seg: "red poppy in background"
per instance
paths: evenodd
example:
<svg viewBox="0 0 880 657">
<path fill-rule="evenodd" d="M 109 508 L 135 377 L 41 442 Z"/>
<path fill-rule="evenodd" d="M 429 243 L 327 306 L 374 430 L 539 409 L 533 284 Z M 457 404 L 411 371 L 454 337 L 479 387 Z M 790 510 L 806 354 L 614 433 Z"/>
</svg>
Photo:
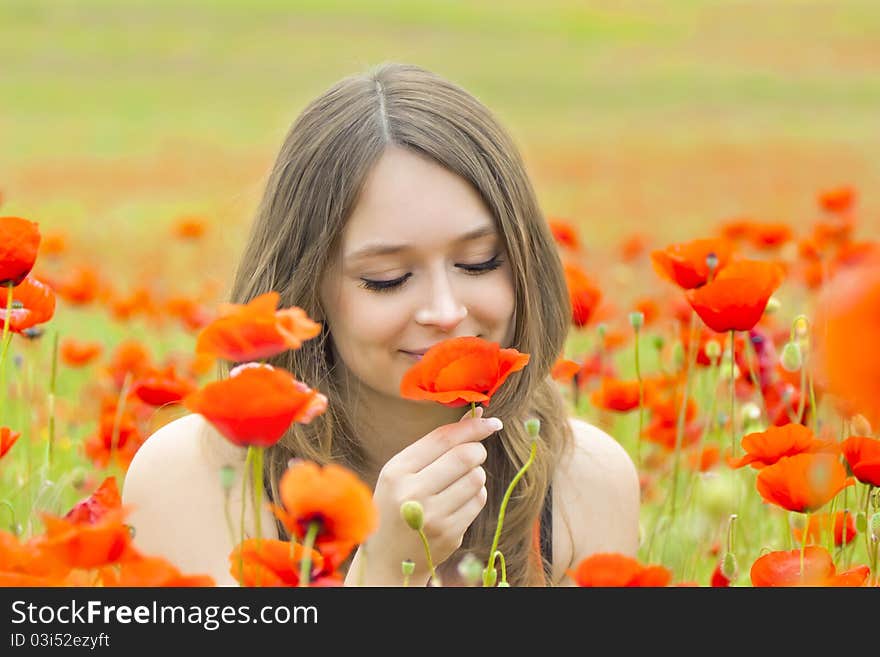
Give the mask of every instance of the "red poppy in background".
<svg viewBox="0 0 880 657">
<path fill-rule="evenodd" d="M 86 305 L 98 299 L 104 292 L 104 288 L 97 270 L 93 267 L 86 265 L 81 265 L 71 270 L 67 271 L 63 277 L 44 277 L 57 295 L 72 305 Z"/>
<path fill-rule="evenodd" d="M 846 212 L 852 209 L 856 198 L 856 191 L 854 187 L 848 185 L 844 185 L 819 192 L 817 199 L 819 206 L 827 212 L 836 213 Z"/>
<path fill-rule="evenodd" d="M 152 406 L 160 406 L 181 401 L 186 396 L 196 391 L 198 386 L 195 381 L 177 375 L 175 366 L 171 364 L 162 369 L 152 369 L 140 375 L 134 382 L 131 389 L 132 393 L 144 402 Z"/>
<path fill-rule="evenodd" d="M 298 381 L 287 371 L 269 366 L 252 363 L 235 367 L 227 379 L 211 383 L 184 398 L 183 405 L 190 410 L 201 415 L 229 440 L 239 446 L 269 447 L 277 442 L 293 422 L 308 423 L 327 409 L 327 397 Z"/>
<path fill-rule="evenodd" d="M 112 458 L 120 466 L 127 467 L 144 441 L 131 408 L 130 400 L 127 400 L 125 407 L 117 419 L 116 401 L 111 405 L 104 405 L 99 419 L 97 432 L 87 438 L 83 445 L 86 455 L 99 467 L 106 467 Z"/>
<path fill-rule="evenodd" d="M 793 239 L 793 232 L 791 227 L 787 223 L 781 222 L 753 222 L 749 227 L 747 238 L 756 249 L 766 250 L 778 248 Z"/>
<path fill-rule="evenodd" d="M 833 528 L 835 545 L 839 547 L 844 544 L 844 539 L 847 545 L 854 539 L 857 534 L 853 512 L 848 512 L 838 511 L 834 516 L 834 524 Z M 821 543 L 821 532 L 828 532 L 831 528 L 831 514 L 825 513 L 810 514 L 807 529 L 807 540 L 816 544 Z M 803 533 L 800 528 L 792 527 L 792 534 L 796 541 L 801 542 Z M 844 514 L 847 520 L 844 526 Z M 844 527 L 845 529 L 845 540 L 844 537 Z"/>
<path fill-rule="evenodd" d="M 39 248 L 39 253 L 44 256 L 56 257 L 61 255 L 68 251 L 68 241 L 65 234 L 57 232 L 44 235 L 41 240 Z"/>
<path fill-rule="evenodd" d="M 248 539 L 238 544 L 229 555 L 230 573 L 241 586 L 252 587 L 258 586 L 269 587 L 299 587 L 301 563 L 306 551 L 302 545 L 274 539 Z M 309 586 L 320 586 L 325 567 L 324 556 L 312 548 L 310 552 L 311 566 Z"/>
<path fill-rule="evenodd" d="M 648 402 L 651 413 L 651 421 L 643 431 L 643 437 L 670 450 L 675 449 L 677 438 L 678 417 L 683 396 L 679 393 L 674 394 L 652 394 Z M 702 433 L 702 425 L 696 421 L 697 415 L 697 406 L 695 401 L 689 397 L 685 407 L 685 425 L 681 441 L 682 446 L 691 445 L 699 439 Z"/>
<path fill-rule="evenodd" d="M 127 525 L 123 524 L 124 512 L 121 508 L 108 511 L 93 522 L 78 522 L 45 514 L 40 514 L 46 528 L 45 535 L 37 537 L 35 543 L 39 549 L 53 556 L 61 563 L 70 568 L 95 568 L 119 561 L 131 542 L 131 535 Z"/>
<path fill-rule="evenodd" d="M 864 584 L 870 572 L 868 566 L 859 566 L 838 575 L 831 556 L 824 548 L 817 546 L 807 546 L 803 552 L 803 568 L 801 549 L 771 552 L 757 559 L 750 568 L 750 578 L 754 587 L 778 587 L 805 586 L 828 587 L 858 587 Z"/>
<path fill-rule="evenodd" d="M 782 282 L 784 275 L 782 267 L 776 263 L 750 260 L 740 260 L 729 264 L 709 283 L 699 288 L 687 291 L 686 296 L 690 305 L 708 327 L 717 332 L 722 333 L 733 330 L 743 331 L 752 329 L 760 319 L 771 296 Z"/>
<path fill-rule="evenodd" d="M 638 560 L 619 553 L 597 553 L 582 560 L 575 568 L 565 571 L 579 587 L 666 587 L 672 579 L 672 573 L 666 568 L 662 566 L 644 566 Z"/>
<path fill-rule="evenodd" d="M 707 259 L 710 254 L 717 258 L 716 275 L 728 265 L 733 249 L 731 243 L 726 239 L 710 238 L 669 245 L 664 249 L 652 251 L 651 256 L 652 264 L 657 274 L 662 278 L 676 284 L 683 289 L 688 290 L 705 285 L 709 278 L 710 272 Z"/>
<path fill-rule="evenodd" d="M 175 317 L 190 331 L 197 331 L 208 325 L 215 317 L 208 308 L 196 299 L 184 296 L 174 296 L 166 299 L 164 303 L 163 308 L 166 312 Z"/>
<path fill-rule="evenodd" d="M 866 263 L 861 266 L 842 271 L 827 283 L 816 302 L 816 316 L 811 325 L 812 340 L 815 347 L 815 357 L 811 359 L 816 380 L 823 384 L 828 392 L 845 401 L 857 412 L 863 414 L 875 426 L 880 424 L 880 349 L 877 344 L 877 337 L 880 333 L 880 264 Z"/>
<path fill-rule="evenodd" d="M 466 336 L 448 339 L 434 345 L 403 375 L 400 386 L 400 393 L 403 398 L 417 400 L 431 400 L 450 407 L 458 407 L 473 403 L 489 404 L 491 398 L 512 373 L 524 369 L 531 357 L 512 348 L 502 349 L 499 344 L 476 337 Z"/>
<path fill-rule="evenodd" d="M 880 487 L 880 440 L 862 436 L 851 436 L 842 443 L 842 452 L 853 475 L 861 482 L 871 486 Z"/>
<path fill-rule="evenodd" d="M 688 456 L 688 464 L 691 469 L 700 472 L 706 472 L 712 469 L 720 460 L 720 450 L 717 444 L 710 444 L 705 446 L 699 453 L 695 450 L 691 451 Z"/>
<path fill-rule="evenodd" d="M 602 349 L 598 349 L 591 355 L 585 356 L 575 377 L 579 389 L 583 389 L 589 386 L 594 378 L 609 377 L 617 377 L 617 369 L 611 359 L 606 357 Z"/>
<path fill-rule="evenodd" d="M 0 286 L 5 287 L 11 284 L 17 287 L 32 270 L 38 254 L 40 239 L 39 225 L 21 217 L 6 216 L 0 218 Z M 2 304 L 5 308 L 5 295 Z"/>
<path fill-rule="evenodd" d="M 53 317 L 55 309 L 55 295 L 50 287 L 33 277 L 28 277 L 23 279 L 13 290 L 13 306 L 9 314 L 10 330 L 19 333 L 48 321 Z M 5 296 L 3 301 L 0 305 L 0 327 L 6 318 Z"/>
<path fill-rule="evenodd" d="M 284 525 L 292 537 L 302 542 L 312 522 L 317 522 L 319 526 L 314 545 L 330 563 L 333 570 L 343 562 L 354 546 L 363 542 L 378 527 L 378 511 L 373 501 L 371 489 L 359 479 L 357 475 L 345 467 L 332 463 L 324 466 L 308 461 L 300 461 L 289 467 L 278 482 L 282 506 L 273 506 L 273 512 Z"/>
<path fill-rule="evenodd" d="M 92 495 L 77 504 L 64 516 L 65 520 L 82 524 L 94 524 L 112 511 L 122 509 L 122 503 L 115 477 L 111 476 L 106 478 Z"/>
<path fill-rule="evenodd" d="M 793 456 L 782 457 L 774 464 L 761 469 L 756 481 L 757 490 L 766 501 L 790 511 L 801 512 L 813 512 L 822 507 L 838 493 L 853 482 L 847 479 L 846 471 L 837 455 L 828 453 L 801 453 Z"/>
<path fill-rule="evenodd" d="M 573 251 L 579 250 L 580 246 L 580 240 L 577 228 L 569 221 L 559 218 L 551 218 L 547 221 L 555 241 L 558 245 Z"/>
<path fill-rule="evenodd" d="M 20 432 L 13 431 L 8 427 L 2 427 L 0 430 L 0 458 L 6 455 L 19 438 L 20 436 Z"/>
<path fill-rule="evenodd" d="M 256 297 L 247 304 L 220 304 L 219 317 L 203 328 L 197 337 L 196 354 L 208 354 L 235 362 L 255 361 L 273 356 L 287 350 L 300 348 L 302 341 L 313 338 L 321 332 L 321 324 L 311 321 L 303 309 L 296 307 L 276 310 L 280 297 L 278 292 L 272 291 Z"/>
<path fill-rule="evenodd" d="M 76 368 L 86 366 L 100 356 L 103 351 L 103 343 L 95 341 L 82 341 L 69 337 L 62 340 L 59 347 L 59 355 L 63 363 L 69 366 Z"/>
<path fill-rule="evenodd" d="M 564 272 L 572 310 L 572 322 L 576 327 L 581 328 L 589 322 L 602 297 L 601 291 L 587 274 L 579 267 L 572 263 L 564 263 Z"/>
<path fill-rule="evenodd" d="M 555 380 L 565 383 L 571 382 L 575 375 L 579 371 L 580 365 L 575 361 L 559 357 L 553 365 L 551 372 L 551 377 Z"/>
<path fill-rule="evenodd" d="M 744 217 L 736 217 L 724 221 L 719 227 L 719 231 L 722 237 L 733 242 L 747 238 L 754 222 L 750 218 Z"/>
<path fill-rule="evenodd" d="M 646 250 L 648 246 L 648 242 L 646 237 L 639 233 L 634 233 L 623 239 L 620 245 L 620 253 L 621 257 L 624 262 L 630 262 L 641 256 Z"/>
<path fill-rule="evenodd" d="M 177 219 L 174 224 L 172 230 L 173 235 L 182 240 L 195 240 L 203 237 L 206 231 L 207 223 L 202 217 L 194 216 L 182 216 Z"/>
<path fill-rule="evenodd" d="M 801 424 L 791 423 L 782 426 L 773 426 L 764 431 L 751 433 L 743 437 L 741 444 L 745 453 L 740 459 L 729 462 L 730 467 L 736 469 L 750 464 L 754 469 L 760 469 L 777 462 L 781 458 L 802 453 L 811 453 L 836 450 L 832 442 L 817 439 L 809 428 Z"/>
<path fill-rule="evenodd" d="M 99 570 L 101 583 L 104 587 L 212 587 L 217 586 L 214 578 L 208 575 L 184 575 L 179 569 L 162 557 L 146 556 L 129 546 L 125 559 L 119 563 L 103 567 Z"/>
<path fill-rule="evenodd" d="M 121 389 L 127 375 L 131 374 L 132 380 L 151 369 L 151 356 L 146 347 L 136 339 L 129 339 L 118 344 L 106 369 L 112 378 L 117 389 Z"/>
<path fill-rule="evenodd" d="M 134 317 L 141 315 L 149 317 L 158 315 L 160 306 L 157 300 L 155 291 L 148 285 L 139 285 L 125 293 L 117 293 L 112 290 L 108 289 L 105 301 L 113 317 L 120 321 L 127 321 Z"/>
<path fill-rule="evenodd" d="M 722 563 L 719 562 L 713 571 L 710 580 L 710 586 L 716 588 L 725 587 L 729 587 L 731 582 L 722 572 Z"/>
<path fill-rule="evenodd" d="M 623 381 L 611 378 L 603 378 L 600 387 L 593 392 L 590 397 L 592 404 L 596 407 L 612 411 L 625 412 L 638 408 L 640 399 L 640 386 L 638 380 L 632 381 Z M 642 399 L 645 400 L 650 392 L 648 382 L 642 382 Z"/>
</svg>

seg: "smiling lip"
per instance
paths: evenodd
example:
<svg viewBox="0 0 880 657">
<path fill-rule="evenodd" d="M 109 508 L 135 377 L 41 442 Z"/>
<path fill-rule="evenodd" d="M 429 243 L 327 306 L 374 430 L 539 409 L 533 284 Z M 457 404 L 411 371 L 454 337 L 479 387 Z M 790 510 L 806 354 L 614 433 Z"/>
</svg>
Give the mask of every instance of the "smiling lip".
<svg viewBox="0 0 880 657">
<path fill-rule="evenodd" d="M 405 354 L 420 360 L 423 356 L 425 352 L 410 352 L 402 350 L 400 351 Z"/>
</svg>

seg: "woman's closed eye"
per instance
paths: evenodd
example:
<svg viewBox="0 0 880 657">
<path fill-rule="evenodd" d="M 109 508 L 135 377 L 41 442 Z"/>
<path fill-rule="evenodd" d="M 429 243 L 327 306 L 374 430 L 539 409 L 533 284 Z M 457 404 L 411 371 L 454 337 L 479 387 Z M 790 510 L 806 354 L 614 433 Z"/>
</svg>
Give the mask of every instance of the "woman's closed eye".
<svg viewBox="0 0 880 657">
<path fill-rule="evenodd" d="M 399 289 L 412 274 L 408 273 L 399 278 L 387 281 L 378 281 L 362 278 L 359 287 L 374 291 L 384 292 Z M 472 265 L 456 265 L 470 275 L 481 275 L 497 269 L 504 261 L 496 255 L 488 261 Z"/>
</svg>

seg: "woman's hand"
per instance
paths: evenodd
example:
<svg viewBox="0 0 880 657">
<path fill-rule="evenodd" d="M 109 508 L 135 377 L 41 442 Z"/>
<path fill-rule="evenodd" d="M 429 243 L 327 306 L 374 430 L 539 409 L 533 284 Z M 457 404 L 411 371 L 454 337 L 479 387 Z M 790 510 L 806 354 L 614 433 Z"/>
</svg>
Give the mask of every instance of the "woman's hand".
<svg viewBox="0 0 880 657">
<path fill-rule="evenodd" d="M 345 582 L 357 585 L 360 577 L 365 585 L 402 585 L 401 562 L 408 559 L 415 563 L 415 571 L 410 580 L 421 585 L 428 581 L 430 573 L 424 546 L 417 532 L 409 527 L 400 516 L 400 507 L 405 501 L 414 500 L 420 503 L 424 512 L 424 531 L 435 567 L 446 560 L 462 543 L 464 533 L 485 505 L 487 497 L 485 470 L 481 467 L 488 454 L 481 441 L 503 427 L 498 418 L 482 418 L 482 407 L 477 407 L 475 419 L 470 410 L 458 422 L 441 426 L 410 445 L 390 459 L 379 473 L 373 499 L 379 511 L 379 527 L 365 544 L 367 557 L 364 562 L 364 546 L 358 549 Z M 358 574 L 359 568 L 365 568 L 365 573 Z"/>
</svg>

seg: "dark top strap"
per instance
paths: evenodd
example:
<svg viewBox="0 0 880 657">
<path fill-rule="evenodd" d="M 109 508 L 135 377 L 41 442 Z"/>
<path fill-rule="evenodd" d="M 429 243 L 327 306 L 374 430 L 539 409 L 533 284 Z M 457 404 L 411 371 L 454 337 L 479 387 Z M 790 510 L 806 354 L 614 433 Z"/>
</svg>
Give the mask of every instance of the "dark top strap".
<svg viewBox="0 0 880 657">
<path fill-rule="evenodd" d="M 542 557 L 549 563 L 552 563 L 552 487 L 548 487 L 541 515 L 540 526 L 540 545 Z"/>
</svg>

